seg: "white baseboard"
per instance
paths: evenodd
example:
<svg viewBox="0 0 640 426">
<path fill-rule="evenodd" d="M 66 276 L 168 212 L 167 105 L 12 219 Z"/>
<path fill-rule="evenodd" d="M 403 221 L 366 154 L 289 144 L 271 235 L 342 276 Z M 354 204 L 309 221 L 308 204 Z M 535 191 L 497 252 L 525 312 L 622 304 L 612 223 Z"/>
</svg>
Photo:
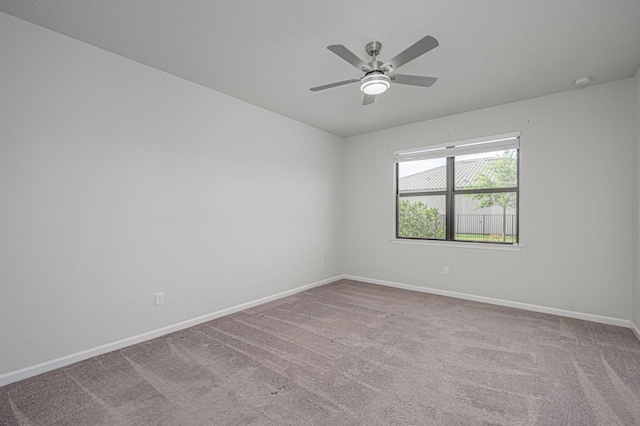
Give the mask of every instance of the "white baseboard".
<svg viewBox="0 0 640 426">
<path fill-rule="evenodd" d="M 631 329 L 634 333 L 636 337 L 640 340 L 640 329 L 637 325 L 632 322 L 634 321 L 630 321 L 630 327 Z"/>
<path fill-rule="evenodd" d="M 200 324 L 217 318 L 259 305 L 342 279 L 346 279 L 379 285 L 479 302 L 556 315 L 630 328 L 640 340 L 640 328 L 631 321 L 622 319 L 559 309 L 469 294 L 393 282 L 351 275 L 339 275 L 276 294 L 238 305 L 215 312 L 117 341 L 48 361 L 18 370 L 0 375 L 0 387 L 40 374 L 64 367 L 83 360 L 146 341 Z"/>
<path fill-rule="evenodd" d="M 531 311 L 550 314 L 567 317 L 629 328 L 632 326 L 630 320 L 584 313 L 518 302 L 475 295 L 444 290 L 399 283 L 350 275 L 343 275 L 343 278 L 358 281 L 408 290 L 439 295 L 490 304 L 509 307 Z"/>
<path fill-rule="evenodd" d="M 146 341 L 200 324 L 217 318 L 288 296 L 342 279 L 344 276 L 336 276 L 299 287 L 283 292 L 238 305 L 205 315 L 137 335 L 110 343 L 55 359 L 0 375 L 0 387 L 66 366 L 96 356 Z"/>
</svg>

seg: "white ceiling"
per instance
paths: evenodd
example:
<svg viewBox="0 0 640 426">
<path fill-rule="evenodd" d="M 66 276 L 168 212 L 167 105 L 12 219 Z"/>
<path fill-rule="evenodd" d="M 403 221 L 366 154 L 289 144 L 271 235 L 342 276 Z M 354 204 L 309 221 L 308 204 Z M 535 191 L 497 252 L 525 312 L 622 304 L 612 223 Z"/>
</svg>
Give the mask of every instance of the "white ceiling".
<svg viewBox="0 0 640 426">
<path fill-rule="evenodd" d="M 640 0 L 485 0 L 481 1 L 423 0 L 246 0 L 240 1 L 110 0 L 1 0 L 0 11 L 4 12 L 332 133 L 342 137 L 572 89 L 576 77 L 591 76 L 593 85 L 632 77 L 640 65 Z M 429 89 L 395 84 L 371 106 L 361 106 L 363 96 L 356 83 L 319 92 L 310 92 L 309 87 L 360 77 L 362 73 L 325 48 L 332 44 L 342 44 L 364 59 L 366 42 L 377 40 L 384 44 L 379 60 L 386 61 L 425 35 L 433 35 L 441 46 L 400 68 L 400 73 L 439 77 L 438 82 Z"/>
</svg>

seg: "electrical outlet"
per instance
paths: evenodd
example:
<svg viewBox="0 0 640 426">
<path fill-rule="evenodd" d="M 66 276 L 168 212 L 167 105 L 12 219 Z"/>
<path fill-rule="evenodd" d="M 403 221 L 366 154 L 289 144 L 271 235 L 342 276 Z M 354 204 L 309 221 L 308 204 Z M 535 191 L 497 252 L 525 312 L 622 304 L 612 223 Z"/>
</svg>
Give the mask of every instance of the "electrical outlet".
<svg viewBox="0 0 640 426">
<path fill-rule="evenodd" d="M 448 275 L 450 271 L 449 272 L 449 268 L 448 266 L 444 266 L 444 270 L 443 272 Z"/>
<path fill-rule="evenodd" d="M 321 259 L 320 265 L 323 267 L 326 265 L 326 261 L 325 259 Z"/>
<path fill-rule="evenodd" d="M 155 293 L 155 304 L 158 305 L 162 305 L 164 302 L 164 293 L 162 292 L 158 293 Z"/>
</svg>

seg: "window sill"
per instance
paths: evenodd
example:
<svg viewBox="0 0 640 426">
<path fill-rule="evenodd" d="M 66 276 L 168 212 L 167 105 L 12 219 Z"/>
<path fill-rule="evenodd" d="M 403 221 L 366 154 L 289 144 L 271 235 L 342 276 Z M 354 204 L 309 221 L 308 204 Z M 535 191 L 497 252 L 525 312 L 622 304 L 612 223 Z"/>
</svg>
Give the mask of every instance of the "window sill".
<svg viewBox="0 0 640 426">
<path fill-rule="evenodd" d="M 522 251 L 523 245 L 490 244 L 492 243 L 474 243 L 450 241 L 420 240 L 391 238 L 391 242 L 395 244 L 421 245 L 424 246 L 437 246 L 453 248 L 464 248 L 488 250 L 511 251 Z"/>
</svg>

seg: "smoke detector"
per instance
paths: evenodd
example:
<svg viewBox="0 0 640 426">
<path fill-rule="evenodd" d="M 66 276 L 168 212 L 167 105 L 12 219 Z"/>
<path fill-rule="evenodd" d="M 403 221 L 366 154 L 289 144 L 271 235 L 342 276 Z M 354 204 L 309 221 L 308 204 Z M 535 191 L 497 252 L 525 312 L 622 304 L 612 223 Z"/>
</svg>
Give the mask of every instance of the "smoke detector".
<svg viewBox="0 0 640 426">
<path fill-rule="evenodd" d="M 580 77 L 575 80 L 574 84 L 576 87 L 580 87 L 588 85 L 591 83 L 591 79 L 588 77 Z"/>
</svg>

